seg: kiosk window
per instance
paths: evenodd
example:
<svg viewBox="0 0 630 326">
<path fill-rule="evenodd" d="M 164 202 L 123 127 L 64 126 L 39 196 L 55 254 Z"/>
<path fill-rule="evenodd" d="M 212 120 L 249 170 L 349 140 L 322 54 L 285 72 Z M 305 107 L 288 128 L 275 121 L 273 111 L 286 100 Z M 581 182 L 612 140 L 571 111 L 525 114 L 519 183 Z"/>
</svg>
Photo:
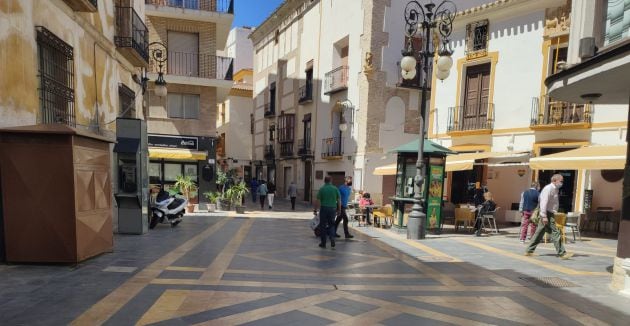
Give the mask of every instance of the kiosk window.
<svg viewBox="0 0 630 326">
<path fill-rule="evenodd" d="M 160 184 L 161 182 L 161 167 L 160 163 L 150 163 L 149 166 L 149 175 L 150 181 L 148 181 L 152 184 Z"/>
<path fill-rule="evenodd" d="M 176 181 L 176 177 L 182 174 L 181 168 L 181 164 L 165 163 L 164 166 L 164 180 L 167 182 L 174 182 Z"/>
<path fill-rule="evenodd" d="M 185 176 L 189 176 L 195 181 L 197 180 L 198 174 L 198 166 L 195 164 L 185 164 L 184 167 L 184 174 Z"/>
</svg>

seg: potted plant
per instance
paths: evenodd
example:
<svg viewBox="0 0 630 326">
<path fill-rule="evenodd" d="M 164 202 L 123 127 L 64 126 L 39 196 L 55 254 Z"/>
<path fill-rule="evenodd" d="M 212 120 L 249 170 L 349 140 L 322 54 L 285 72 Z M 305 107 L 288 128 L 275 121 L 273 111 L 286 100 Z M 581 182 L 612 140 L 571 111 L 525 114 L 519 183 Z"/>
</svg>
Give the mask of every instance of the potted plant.
<svg viewBox="0 0 630 326">
<path fill-rule="evenodd" d="M 217 171 L 217 185 L 221 190 L 220 195 L 217 200 L 217 209 L 224 211 L 229 211 L 231 207 L 231 200 L 228 192 L 227 185 L 229 178 L 225 172 L 221 171 Z"/>
<path fill-rule="evenodd" d="M 182 175 L 176 177 L 176 181 L 174 186 L 180 191 L 188 202 L 187 207 L 187 212 L 190 213 L 194 212 L 194 205 L 190 201 L 191 198 L 197 196 L 197 187 L 194 182 L 190 176 L 180 176 Z"/>
<path fill-rule="evenodd" d="M 216 203 L 219 198 L 221 194 L 217 192 L 213 192 L 209 191 L 202 194 L 208 199 L 209 203 L 207 204 L 209 213 L 210 212 L 214 212 L 216 209 Z"/>
<path fill-rule="evenodd" d="M 228 190 L 229 196 L 231 198 L 234 205 L 237 213 L 241 214 L 245 213 L 245 206 L 242 206 L 243 198 L 249 191 L 249 190 L 244 182 L 241 182 L 234 185 Z"/>
</svg>

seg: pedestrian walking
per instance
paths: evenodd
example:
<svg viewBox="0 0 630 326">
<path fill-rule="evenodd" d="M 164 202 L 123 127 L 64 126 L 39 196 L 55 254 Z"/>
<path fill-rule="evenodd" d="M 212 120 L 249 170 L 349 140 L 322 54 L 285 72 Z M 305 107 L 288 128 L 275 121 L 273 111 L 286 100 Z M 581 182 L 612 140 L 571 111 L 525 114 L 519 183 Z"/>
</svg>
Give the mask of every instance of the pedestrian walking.
<svg viewBox="0 0 630 326">
<path fill-rule="evenodd" d="M 250 192 L 252 196 L 252 200 L 255 204 L 256 203 L 258 194 L 257 191 L 258 186 L 259 186 L 257 178 L 253 178 L 250 183 Z"/>
<path fill-rule="evenodd" d="M 525 243 L 526 238 L 530 240 L 536 230 L 536 224 L 530 221 L 531 216 L 533 211 L 538 207 L 540 194 L 539 191 L 539 183 L 536 181 L 531 184 L 530 188 L 526 190 L 521 194 L 521 198 L 519 206 L 519 212 L 521 212 L 522 216 L 520 235 L 520 242 Z M 529 230 L 529 236 L 527 235 Z"/>
<path fill-rule="evenodd" d="M 482 223 L 483 223 L 482 218 L 483 214 L 496 210 L 496 203 L 493 199 L 492 192 L 484 192 L 483 195 L 484 201 L 478 208 L 477 217 L 474 228 L 476 230 L 475 235 L 479 237 L 481 234 L 481 230 L 483 226 Z"/>
<path fill-rule="evenodd" d="M 539 208 L 540 220 L 536 231 L 531 241 L 526 250 L 525 255 L 528 256 L 532 256 L 535 250 L 537 245 L 541 242 L 545 232 L 550 233 L 558 256 L 562 259 L 569 259 L 573 254 L 567 253 L 563 245 L 561 234 L 555 223 L 554 214 L 558 212 L 559 204 L 558 193 L 563 184 L 563 176 L 559 174 L 554 174 L 551 178 L 551 183 L 544 187 L 539 197 Z"/>
<path fill-rule="evenodd" d="M 335 248 L 335 237 L 334 220 L 337 212 L 341 211 L 341 202 L 339 189 L 332 185 L 330 176 L 326 176 L 324 179 L 325 184 L 319 190 L 316 197 L 315 208 L 315 213 L 319 208 L 320 224 L 319 222 L 321 243 L 320 241 L 319 247 L 326 248 L 326 236 L 330 238 L 331 247 Z"/>
<path fill-rule="evenodd" d="M 260 201 L 261 210 L 264 210 L 265 199 L 267 198 L 268 190 L 267 186 L 265 181 L 261 181 L 260 185 L 258 187 L 258 194 Z"/>
<path fill-rule="evenodd" d="M 292 210 L 295 210 L 295 206 L 297 194 L 297 187 L 294 181 L 292 181 L 289 186 L 287 191 L 287 195 L 290 197 Z"/>
<path fill-rule="evenodd" d="M 346 239 L 353 238 L 353 236 L 349 233 L 348 226 L 348 217 L 346 211 L 348 207 L 348 201 L 352 191 L 352 180 L 349 178 L 347 178 L 344 184 L 339 187 L 341 205 L 341 209 L 336 218 L 335 223 L 335 237 L 341 237 L 337 233 L 337 229 L 341 221 L 343 221 L 344 234 Z"/>
<path fill-rule="evenodd" d="M 267 194 L 268 208 L 271 209 L 273 208 L 273 204 L 276 190 L 276 187 L 274 183 L 270 181 L 269 181 L 267 185 Z"/>
</svg>

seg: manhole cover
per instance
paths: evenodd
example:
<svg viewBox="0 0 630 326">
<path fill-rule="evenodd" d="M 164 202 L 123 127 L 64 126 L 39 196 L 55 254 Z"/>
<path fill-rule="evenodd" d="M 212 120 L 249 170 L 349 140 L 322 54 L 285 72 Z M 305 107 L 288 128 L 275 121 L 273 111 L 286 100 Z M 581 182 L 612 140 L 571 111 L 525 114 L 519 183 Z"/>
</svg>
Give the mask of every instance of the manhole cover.
<svg viewBox="0 0 630 326">
<path fill-rule="evenodd" d="M 534 284 L 541 287 L 550 288 L 576 287 L 580 286 L 573 283 L 563 279 L 556 277 L 519 277 L 521 279 Z"/>
</svg>

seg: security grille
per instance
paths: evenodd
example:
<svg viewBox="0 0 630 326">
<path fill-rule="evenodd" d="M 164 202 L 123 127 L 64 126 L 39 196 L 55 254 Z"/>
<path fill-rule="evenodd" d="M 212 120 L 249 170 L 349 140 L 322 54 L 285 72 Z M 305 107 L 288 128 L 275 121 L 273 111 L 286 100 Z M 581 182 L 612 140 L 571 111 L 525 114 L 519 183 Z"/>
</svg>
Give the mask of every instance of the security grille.
<svg viewBox="0 0 630 326">
<path fill-rule="evenodd" d="M 76 126 L 74 106 L 74 85 L 73 48 L 44 27 L 36 26 L 37 35 L 36 37 L 38 49 L 39 71 L 40 85 L 39 89 L 40 95 L 40 105 L 42 113 L 42 123 L 59 123 L 66 124 L 70 126 Z"/>
</svg>

